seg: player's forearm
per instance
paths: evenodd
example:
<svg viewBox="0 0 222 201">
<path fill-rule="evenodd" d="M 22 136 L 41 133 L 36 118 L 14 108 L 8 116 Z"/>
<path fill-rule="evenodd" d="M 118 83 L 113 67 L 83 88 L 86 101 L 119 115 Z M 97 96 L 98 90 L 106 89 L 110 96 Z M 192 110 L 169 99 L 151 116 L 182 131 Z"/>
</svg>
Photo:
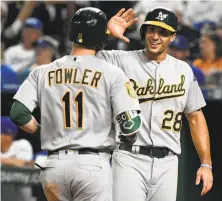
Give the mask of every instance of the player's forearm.
<svg viewBox="0 0 222 201">
<path fill-rule="evenodd" d="M 30 133 L 34 134 L 37 130 L 39 125 L 34 117 L 32 115 L 32 118 L 27 124 L 19 126 L 21 129 L 28 133 Z"/>
<path fill-rule="evenodd" d="M 210 143 L 209 134 L 205 118 L 202 112 L 203 111 L 197 111 L 193 113 L 188 115 L 187 116 L 189 123 L 191 133 L 193 142 L 199 156 L 200 160 L 202 164 L 207 164 L 212 165 L 210 150 Z"/>
</svg>

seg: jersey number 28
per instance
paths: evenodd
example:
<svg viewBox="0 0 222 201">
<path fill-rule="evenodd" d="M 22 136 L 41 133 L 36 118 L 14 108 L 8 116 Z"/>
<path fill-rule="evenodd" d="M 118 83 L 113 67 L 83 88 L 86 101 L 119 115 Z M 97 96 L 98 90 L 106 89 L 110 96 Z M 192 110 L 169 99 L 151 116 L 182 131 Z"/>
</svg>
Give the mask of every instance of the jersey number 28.
<svg viewBox="0 0 222 201">
<path fill-rule="evenodd" d="M 72 110 L 69 108 L 71 108 L 72 100 L 72 95 L 71 91 L 67 91 L 63 97 L 62 96 L 63 107 L 64 113 L 63 111 L 64 117 L 64 125 L 66 129 L 68 128 L 72 128 Z M 84 95 L 84 91 L 81 90 L 75 95 L 73 100 L 76 106 L 76 122 L 77 128 L 82 129 L 83 127 L 83 116 L 84 110 L 83 103 Z"/>
<path fill-rule="evenodd" d="M 175 132 L 179 132 L 181 130 L 182 126 L 182 114 L 183 113 L 179 112 L 176 114 L 171 110 L 167 110 L 164 114 L 164 118 L 162 124 L 162 129 L 171 130 L 173 127 L 173 129 Z"/>
</svg>

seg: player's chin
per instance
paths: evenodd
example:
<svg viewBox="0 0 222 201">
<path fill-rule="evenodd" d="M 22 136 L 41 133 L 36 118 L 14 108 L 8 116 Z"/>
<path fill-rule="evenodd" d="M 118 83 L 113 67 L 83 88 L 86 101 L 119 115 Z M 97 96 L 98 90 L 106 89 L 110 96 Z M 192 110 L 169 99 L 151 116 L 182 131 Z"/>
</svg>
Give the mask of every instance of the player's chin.
<svg viewBox="0 0 222 201">
<path fill-rule="evenodd" d="M 157 54 L 160 52 L 161 47 L 159 45 L 155 47 L 153 47 L 150 45 L 148 45 L 147 49 L 148 49 L 150 53 Z"/>
<path fill-rule="evenodd" d="M 161 52 L 159 48 L 158 49 L 154 48 L 156 49 L 150 48 L 148 49 L 150 53 L 155 55 L 159 55 Z"/>
</svg>

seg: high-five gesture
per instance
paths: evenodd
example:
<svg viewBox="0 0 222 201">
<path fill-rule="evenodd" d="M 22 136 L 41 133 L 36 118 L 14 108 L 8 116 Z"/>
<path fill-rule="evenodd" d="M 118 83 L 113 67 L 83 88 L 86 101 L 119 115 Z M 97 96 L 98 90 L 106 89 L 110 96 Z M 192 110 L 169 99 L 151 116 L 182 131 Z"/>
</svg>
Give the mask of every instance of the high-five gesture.
<svg viewBox="0 0 222 201">
<path fill-rule="evenodd" d="M 115 15 L 109 20 L 108 25 L 108 30 L 109 30 L 111 35 L 128 43 L 131 41 L 126 37 L 123 35 L 126 29 L 132 25 L 137 21 L 137 18 L 134 17 L 135 13 L 132 8 L 125 11 L 125 8 L 123 8 Z"/>
</svg>

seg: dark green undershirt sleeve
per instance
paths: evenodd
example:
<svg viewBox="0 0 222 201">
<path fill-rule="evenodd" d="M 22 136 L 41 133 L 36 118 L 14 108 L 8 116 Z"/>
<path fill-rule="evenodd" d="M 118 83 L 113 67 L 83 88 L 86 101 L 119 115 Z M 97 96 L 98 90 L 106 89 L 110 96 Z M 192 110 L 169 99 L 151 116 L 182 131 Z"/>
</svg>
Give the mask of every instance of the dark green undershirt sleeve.
<svg viewBox="0 0 222 201">
<path fill-rule="evenodd" d="M 22 126 L 30 122 L 32 118 L 32 114 L 28 108 L 22 103 L 16 100 L 15 99 L 10 112 L 10 117 L 13 122 L 18 126 Z M 41 125 L 38 124 L 36 131 L 33 134 L 40 139 L 40 135 Z"/>
<path fill-rule="evenodd" d="M 18 126 L 21 126 L 26 124 L 31 121 L 32 117 L 32 115 L 29 109 L 22 103 L 16 100 L 15 99 L 10 112 L 10 116 L 11 120 Z"/>
</svg>

